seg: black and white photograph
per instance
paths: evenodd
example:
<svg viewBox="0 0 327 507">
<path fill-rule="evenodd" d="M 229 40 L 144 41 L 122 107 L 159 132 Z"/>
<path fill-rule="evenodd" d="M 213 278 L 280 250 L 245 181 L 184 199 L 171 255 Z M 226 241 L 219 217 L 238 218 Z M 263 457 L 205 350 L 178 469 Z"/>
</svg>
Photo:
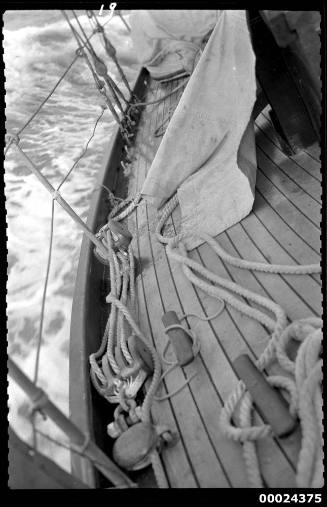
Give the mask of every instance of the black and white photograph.
<svg viewBox="0 0 327 507">
<path fill-rule="evenodd" d="M 164 2 L 153 2 L 153 9 L 137 8 L 137 3 L 93 3 L 89 10 L 76 1 L 76 9 L 32 8 L 22 2 L 3 12 L 2 38 L 4 71 L 5 115 L 4 182 L 7 270 L 6 291 L 7 340 L 8 490 L 114 489 L 257 489 L 257 503 L 321 503 L 324 478 L 322 365 L 323 297 L 321 128 L 323 115 L 322 64 L 322 11 L 240 9 L 211 1 L 210 8 L 168 8 Z"/>
</svg>

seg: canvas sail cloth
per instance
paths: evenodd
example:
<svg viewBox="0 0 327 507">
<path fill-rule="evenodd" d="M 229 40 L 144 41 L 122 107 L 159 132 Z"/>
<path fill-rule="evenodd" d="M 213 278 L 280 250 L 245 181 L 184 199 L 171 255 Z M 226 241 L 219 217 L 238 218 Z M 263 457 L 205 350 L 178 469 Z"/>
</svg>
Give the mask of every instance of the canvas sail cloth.
<svg viewBox="0 0 327 507">
<path fill-rule="evenodd" d="M 131 35 L 135 51 L 141 64 L 147 68 L 154 79 L 162 81 L 191 74 L 200 54 L 200 50 L 204 40 L 212 31 L 217 21 L 220 11 L 178 10 L 140 10 L 131 12 L 129 21 L 131 26 Z"/>
<path fill-rule="evenodd" d="M 246 21 L 245 11 L 220 11 L 219 18 L 201 57 L 198 62 L 167 129 L 141 190 L 143 197 L 158 209 L 177 191 L 181 212 L 181 230 L 186 235 L 185 244 L 187 249 L 193 249 L 204 241 L 196 236 L 202 232 L 215 236 L 241 220 L 251 211 L 254 199 L 256 172 L 256 162 L 254 132 L 251 115 L 256 97 L 255 58 Z"/>
</svg>

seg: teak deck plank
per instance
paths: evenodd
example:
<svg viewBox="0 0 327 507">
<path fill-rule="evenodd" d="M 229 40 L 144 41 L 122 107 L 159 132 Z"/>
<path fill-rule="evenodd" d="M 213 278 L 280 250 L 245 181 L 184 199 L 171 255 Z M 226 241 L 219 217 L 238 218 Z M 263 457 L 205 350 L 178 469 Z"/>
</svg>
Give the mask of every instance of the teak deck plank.
<svg viewBox="0 0 327 507">
<path fill-rule="evenodd" d="M 177 431 L 180 437 L 176 445 L 163 451 L 161 457 L 170 487 L 245 487 L 247 483 L 241 445 L 227 439 L 220 433 L 219 417 L 222 404 L 236 384 L 237 378 L 232 362 L 238 355 L 245 352 L 255 359 L 262 353 L 269 339 L 268 331 L 260 324 L 226 305 L 225 309 L 216 319 L 207 322 L 188 317 L 186 324 L 196 333 L 201 343 L 200 353 L 191 364 L 182 368 L 178 367 L 168 374 L 158 392 L 158 396 L 173 391 L 195 372 L 195 378 L 177 394 L 168 400 L 153 403 L 152 414 L 155 419 Z M 218 237 L 221 246 L 235 256 L 258 261 L 293 265 L 319 262 L 320 240 L 319 179 L 320 171 L 316 148 L 293 161 L 282 153 L 265 113 L 257 119 L 257 135 L 258 169 L 256 197 L 253 213 Z M 144 202 L 128 220 L 128 225 L 134 234 L 133 247 L 143 269 L 137 278 L 138 319 L 141 328 L 162 355 L 167 340 L 161 320 L 164 311 L 175 310 L 177 314 L 196 313 L 205 317 L 216 312 L 219 302 L 196 288 L 186 279 L 179 264 L 169 259 L 164 248 L 155 237 L 157 213 Z M 321 314 L 320 275 L 276 275 L 241 270 L 224 263 L 206 244 L 189 253 L 191 257 L 216 273 L 264 296 L 274 300 L 282 306 L 291 320 Z M 299 451 L 300 429 L 291 436 L 287 439 L 267 438 L 257 444 L 263 480 L 268 487 L 294 487 L 296 463 Z M 149 107 L 143 115 L 136 141 L 138 149 L 132 168 L 129 192 L 132 196 L 140 189 L 161 140 L 152 135 L 166 117 L 171 107 L 176 106 L 181 90 L 158 105 Z M 155 97 L 166 94 L 177 85 L 173 82 L 161 88 L 158 84 L 151 85 Z M 168 230 L 179 229 L 180 212 L 178 207 L 168 221 Z M 278 367 L 271 366 L 269 373 L 278 371 Z M 262 422 L 257 413 L 255 419 L 257 423 Z"/>
<path fill-rule="evenodd" d="M 253 210 L 253 214 L 265 229 L 287 254 L 292 260 L 290 264 L 294 263 L 303 264 L 318 263 L 320 260 L 320 256 L 306 243 L 298 236 L 288 224 L 286 224 L 267 202 L 262 194 L 257 189 Z M 320 274 L 313 274 L 309 275 L 319 283 L 321 283 Z"/>
<path fill-rule="evenodd" d="M 297 192 L 299 187 L 314 200 L 321 204 L 321 182 L 313 176 L 301 166 L 297 164 L 291 159 L 282 154 L 278 148 L 271 142 L 268 136 L 271 132 L 269 126 L 267 131 L 266 124 L 259 125 L 260 115 L 256 122 L 255 126 L 258 159 L 262 158 L 263 162 L 262 166 L 265 171 L 268 167 L 264 162 L 267 160 L 271 168 L 270 175 L 276 179 L 278 187 L 278 181 L 282 178 L 281 185 L 282 187 L 286 183 L 288 178 L 293 184 L 290 188 L 290 192 Z"/>
<path fill-rule="evenodd" d="M 274 159 L 277 163 L 281 162 L 289 166 L 292 163 L 299 166 L 303 170 L 309 174 L 314 178 L 321 182 L 322 178 L 320 157 L 321 151 L 318 143 L 313 144 L 312 146 L 290 157 L 285 157 L 280 145 L 278 138 L 270 120 L 268 110 L 269 112 L 269 105 L 258 117 L 255 122 L 257 127 L 261 127 L 266 138 L 269 139 L 270 143 L 278 149 L 274 153 Z"/>
<path fill-rule="evenodd" d="M 236 385 L 237 378 L 233 369 L 232 362 L 240 353 L 247 353 L 255 358 L 252 350 L 248 345 L 248 339 L 244 339 L 246 325 L 253 326 L 253 321 L 247 317 L 240 314 L 227 306 L 226 310 L 218 317 L 210 322 L 192 321 L 192 328 L 200 338 L 201 344 L 201 354 L 221 399 L 225 400 L 230 393 L 232 388 Z M 293 483 L 293 472 L 272 439 L 267 439 L 262 455 L 262 474 L 266 482 L 271 487 L 278 484 L 286 486 Z M 179 288 L 179 292 L 185 297 L 185 311 L 199 314 L 203 311 L 203 316 L 213 315 L 217 309 L 217 301 L 208 296 L 203 296 L 202 292 L 195 288 L 191 287 L 181 271 L 180 267 L 176 265 L 173 272 L 175 281 Z M 216 345 L 209 347 L 211 334 L 216 341 Z M 196 256 L 195 252 L 191 256 L 194 260 L 203 261 L 203 257 Z M 279 472 L 270 467 L 271 463 L 278 464 Z M 209 262 L 202 263 L 212 270 L 212 258 Z M 247 338 L 251 337 L 254 333 L 249 333 Z M 203 245 L 202 253 L 207 246 Z M 219 432 L 219 424 L 215 430 Z M 217 273 L 222 275 L 221 271 Z"/>
<path fill-rule="evenodd" d="M 314 224 L 295 206 L 288 200 L 286 196 L 281 194 L 264 175 L 258 170 L 256 184 L 257 189 L 270 206 L 288 226 L 290 226 L 297 235 L 310 247 L 317 253 L 319 254 L 320 250 L 320 228 Z"/>
<path fill-rule="evenodd" d="M 161 407 L 154 403 L 152 410 L 152 414 L 156 421 L 165 422 L 173 430 L 177 431 L 181 436 L 174 447 L 162 453 L 162 458 L 168 481 L 171 487 L 195 488 L 200 485 L 194 473 L 187 449 L 185 448 L 183 432 L 181 432 L 173 410 L 166 410 L 163 412 Z M 138 310 L 139 324 L 146 336 L 150 336 L 154 345 L 154 333 L 152 329 L 152 323 L 148 306 L 149 294 L 146 289 L 146 278 L 144 270 L 137 280 Z M 141 247 L 141 236 L 139 226 L 141 222 L 141 218 L 138 209 L 136 213 L 129 218 L 129 226 L 137 232 L 136 237 L 136 244 L 133 245 L 136 257 L 142 260 L 143 268 L 147 259 Z M 141 166 L 145 164 L 147 159 L 137 155 L 136 163 L 133 166 L 134 177 L 131 183 L 129 191 L 133 196 L 142 185 L 141 174 Z M 145 148 L 143 142 L 145 131 L 145 124 L 148 118 L 148 131 L 154 126 L 152 120 L 155 107 L 150 106 L 147 112 L 144 116 L 142 124 L 138 136 L 137 143 L 142 143 L 142 152 L 150 151 L 150 146 L 147 142 Z M 151 160 L 154 153 L 149 155 Z"/>
<path fill-rule="evenodd" d="M 174 413 L 179 422 L 180 428 L 184 441 L 188 435 L 187 442 L 188 453 L 192 461 L 194 473 L 197 477 L 200 487 L 226 487 L 230 485 L 215 454 L 205 427 L 201 419 L 197 405 L 191 393 L 191 388 L 176 395 L 170 400 Z M 171 301 L 173 288 L 171 285 L 172 281 L 169 277 L 169 273 L 164 273 L 162 263 L 159 262 L 155 251 L 162 247 L 158 244 L 153 244 L 148 230 L 148 234 L 143 233 L 139 239 L 141 245 L 140 252 L 142 260 L 145 255 L 150 254 L 152 262 L 147 266 L 147 275 L 150 270 L 150 276 L 144 277 L 144 290 L 147 297 L 149 313 L 154 333 L 157 350 L 162 353 L 166 340 L 161 322 L 161 317 L 166 308 L 167 302 Z M 169 374 L 165 383 L 170 391 L 185 382 L 185 376 L 181 369 L 177 369 Z M 149 223 L 146 206 L 138 209 L 138 214 Z M 164 415 L 167 409 L 163 406 Z M 197 452 L 200 447 L 203 453 Z M 195 367 L 193 363 L 191 368 L 193 371 Z M 163 405 L 169 402 L 163 400 Z M 157 285 L 153 284 L 154 279 Z M 185 367 L 186 371 L 190 369 Z M 164 276 L 164 280 L 160 277 Z"/>
</svg>

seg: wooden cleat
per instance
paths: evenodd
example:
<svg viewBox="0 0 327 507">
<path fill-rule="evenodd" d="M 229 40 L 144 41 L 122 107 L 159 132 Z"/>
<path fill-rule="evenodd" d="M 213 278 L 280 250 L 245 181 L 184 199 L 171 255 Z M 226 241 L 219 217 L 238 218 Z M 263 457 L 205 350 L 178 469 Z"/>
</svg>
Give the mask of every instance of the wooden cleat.
<svg viewBox="0 0 327 507">
<path fill-rule="evenodd" d="M 279 437 L 285 437 L 294 431 L 297 425 L 297 420 L 293 418 L 289 412 L 287 402 L 279 392 L 270 385 L 262 373 L 258 369 L 248 355 L 242 354 L 233 362 L 236 372 L 240 378 L 245 384 L 253 399 L 255 406 L 262 417 L 271 427 L 274 433 Z"/>
</svg>

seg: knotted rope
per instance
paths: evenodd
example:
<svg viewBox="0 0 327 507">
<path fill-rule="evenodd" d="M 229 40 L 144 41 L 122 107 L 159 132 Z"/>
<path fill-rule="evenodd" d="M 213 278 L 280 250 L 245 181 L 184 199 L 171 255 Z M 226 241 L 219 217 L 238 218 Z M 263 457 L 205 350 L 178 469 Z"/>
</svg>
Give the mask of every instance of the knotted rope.
<svg viewBox="0 0 327 507">
<path fill-rule="evenodd" d="M 169 258 L 181 263 L 183 271 L 189 281 L 210 295 L 232 306 L 242 313 L 258 321 L 272 333 L 266 348 L 256 363 L 261 372 L 276 358 L 282 367 L 294 376 L 295 380 L 282 376 L 271 376 L 267 378 L 272 385 L 286 390 L 290 396 L 290 411 L 300 417 L 303 432 L 301 451 L 299 456 L 296 481 L 299 487 L 307 487 L 322 484 L 322 444 L 322 399 L 319 384 L 321 380 L 321 362 L 318 358 L 321 341 L 321 319 L 307 319 L 295 322 L 287 327 L 287 317 L 284 311 L 278 304 L 235 283 L 218 276 L 188 257 L 182 234 L 169 238 L 162 235 L 161 231 L 166 221 L 178 204 L 178 198 L 176 194 L 164 207 L 156 229 L 157 240 L 166 245 L 166 251 Z M 254 487 L 263 487 L 258 459 L 254 441 L 271 435 L 271 429 L 269 425 L 252 426 L 252 399 L 241 380 L 226 401 L 221 413 L 220 424 L 223 433 L 229 438 L 243 443 L 243 451 L 250 485 Z M 155 370 L 150 388 L 143 403 L 142 412 L 144 420 L 150 420 L 150 405 L 154 399 L 165 399 L 174 395 L 192 379 L 194 374 L 176 391 L 160 398 L 155 398 L 155 393 L 161 381 L 178 363 L 169 361 L 165 358 L 168 342 L 164 350 L 162 360 L 171 365 L 160 378 L 160 361 L 155 350 L 144 337 L 123 302 L 118 300 L 113 290 L 107 298 L 123 315 L 137 336 L 149 347 L 155 366 Z M 241 268 L 272 273 L 299 274 L 318 273 L 321 269 L 319 265 L 292 266 L 284 265 L 271 265 L 235 258 L 229 254 L 208 234 L 201 233 L 201 237 L 218 256 L 231 265 Z M 126 217 L 142 203 L 141 194 L 132 199 L 119 203 L 109 215 L 111 219 L 119 221 Z M 292 362 L 286 354 L 286 346 L 291 337 L 301 341 L 296 361 Z M 152 455 L 152 464 L 160 486 L 166 487 L 166 478 L 163 470 L 159 471 L 160 460 L 157 454 Z M 273 318 L 235 297 L 241 296 L 271 311 Z M 236 406 L 240 406 L 240 427 L 232 426 L 231 419 Z M 114 261 L 114 254 L 108 240 L 110 265 L 113 278 L 118 266 Z M 195 356 L 199 350 L 199 342 L 193 341 Z M 108 354 L 109 359 L 115 369 L 113 355 Z M 218 315 L 204 319 L 208 320 Z M 123 297 L 125 302 L 126 290 Z"/>
<path fill-rule="evenodd" d="M 296 479 L 298 487 L 322 487 L 323 482 L 322 471 L 322 398 L 320 384 L 322 376 L 321 365 L 322 361 L 318 359 L 322 337 L 322 320 L 313 318 L 296 321 L 287 327 L 287 318 L 283 309 L 271 300 L 248 290 L 211 272 L 198 263 L 189 258 L 183 240 L 183 233 L 170 238 L 164 237 L 161 233 L 164 224 L 179 202 L 176 194 L 164 207 L 157 226 L 156 233 L 158 240 L 166 245 L 167 256 L 181 263 L 184 274 L 195 285 L 211 296 L 221 299 L 242 313 L 258 321 L 272 332 L 268 345 L 256 363 L 261 372 L 276 358 L 284 369 L 295 376 L 295 381 L 283 376 L 272 376 L 267 379 L 274 386 L 286 389 L 290 395 L 290 411 L 299 415 L 302 427 L 302 444 L 298 462 Z M 226 401 L 221 413 L 220 426 L 225 435 L 233 440 L 243 442 L 243 450 L 250 485 L 254 487 L 263 487 L 258 459 L 253 441 L 270 435 L 271 429 L 269 425 L 253 426 L 251 420 L 252 400 L 243 381 L 239 381 L 235 389 Z M 319 264 L 300 266 L 270 265 L 231 257 L 209 234 L 201 233 L 200 237 L 215 251 L 218 256 L 228 263 L 239 268 L 273 273 L 302 274 L 317 273 L 322 270 Z M 302 342 L 294 364 L 287 356 L 285 348 L 290 336 Z M 259 310 L 253 308 L 237 299 L 233 294 L 245 297 L 274 313 L 275 321 Z M 231 418 L 236 407 L 240 402 L 240 427 L 236 427 L 231 424 Z"/>
<path fill-rule="evenodd" d="M 181 329 L 191 338 L 192 342 L 192 347 L 193 357 L 195 358 L 200 351 L 200 342 L 197 337 L 189 330 L 184 327 L 180 324 L 176 323 L 166 327 L 165 329 L 165 333 L 172 329 Z M 162 353 L 162 361 L 169 365 L 169 366 L 160 377 L 159 385 L 165 377 L 179 365 L 179 361 L 170 361 L 166 359 L 165 355 L 170 344 L 169 339 L 166 344 Z M 196 376 L 196 372 L 195 372 L 184 381 L 182 385 L 178 387 L 173 391 L 165 395 L 161 396 L 155 396 L 155 401 L 161 401 L 169 399 L 177 394 L 189 384 L 192 379 Z M 199 315 L 194 313 L 190 313 L 182 315 L 179 320 L 181 321 L 189 317 L 194 317 L 200 320 L 207 321 L 217 318 L 224 309 L 225 305 L 222 300 L 222 305 L 216 313 L 212 315 L 207 317 L 203 317 Z"/>
<path fill-rule="evenodd" d="M 268 377 L 269 384 L 288 390 L 290 397 L 290 412 L 294 415 L 298 415 L 300 419 L 302 430 L 301 450 L 298 459 L 296 481 L 298 487 L 322 487 L 323 483 L 322 466 L 322 397 L 320 383 L 322 379 L 322 361 L 319 357 L 322 339 L 322 320 L 308 318 L 294 322 L 284 329 L 276 346 L 276 356 L 279 363 L 287 371 L 293 375 L 293 379 L 280 376 L 272 376 Z M 221 414 L 220 426 L 225 435 L 235 441 L 244 442 L 243 449 L 250 485 L 254 487 L 263 487 L 254 441 L 272 434 L 270 426 L 252 426 L 251 420 L 252 400 L 250 394 L 245 392 L 245 384 L 240 380 L 235 390 L 227 400 Z M 291 337 L 301 342 L 295 362 L 289 359 L 285 351 L 285 348 Z M 231 420 L 234 410 L 240 401 L 240 428 L 236 428 L 232 425 Z M 269 362 L 264 361 L 261 356 L 257 362 L 257 367 L 262 370 L 268 366 Z"/>
</svg>

